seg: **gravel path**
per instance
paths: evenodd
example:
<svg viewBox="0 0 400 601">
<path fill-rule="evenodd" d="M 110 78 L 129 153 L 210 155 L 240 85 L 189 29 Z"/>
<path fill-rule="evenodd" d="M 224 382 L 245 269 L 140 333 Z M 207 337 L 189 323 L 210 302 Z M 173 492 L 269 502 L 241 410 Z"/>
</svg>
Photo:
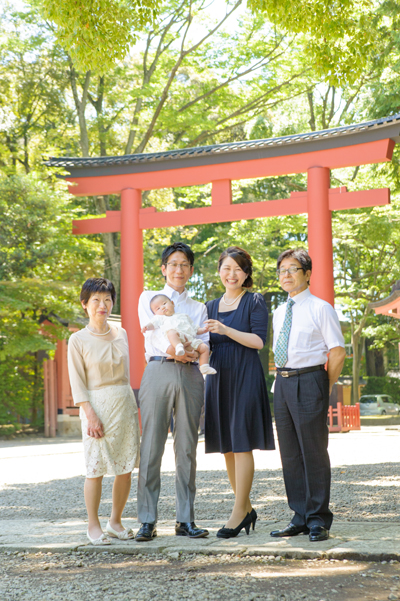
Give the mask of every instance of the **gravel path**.
<svg viewBox="0 0 400 601">
<path fill-rule="evenodd" d="M 0 510 L 2 519 L 60 520 L 86 518 L 83 495 L 84 469 L 81 443 L 55 439 L 42 441 L 32 438 L 27 444 L 16 441 L 0 442 Z M 365 521 L 396 522 L 400 518 L 400 428 L 385 429 L 377 427 L 349 433 L 330 435 L 330 448 L 332 467 L 331 508 L 339 521 Z M 224 520 L 229 514 L 234 502 L 234 497 L 226 474 L 222 455 L 204 455 L 204 442 L 200 441 L 198 449 L 196 520 Z M 268 452 L 256 452 L 256 470 L 252 493 L 252 500 L 260 518 L 275 522 L 288 520 L 292 516 L 287 504 L 278 451 Z M 162 485 L 159 506 L 159 520 L 173 520 L 175 511 L 174 461 L 172 440 L 168 440 L 163 460 Z M 100 514 L 104 519 L 110 515 L 113 477 L 104 477 Z M 131 518 L 136 518 L 137 469 L 134 471 L 130 497 L 124 514 Z"/>
<path fill-rule="evenodd" d="M 332 469 L 332 488 L 331 507 L 338 519 L 352 521 L 398 521 L 400 513 L 400 462 L 374 465 L 350 466 Z M 38 519 L 42 520 L 85 519 L 86 515 L 83 498 L 84 476 L 55 480 L 45 483 L 4 485 L 0 491 L 0 510 L 2 519 Z M 197 472 L 196 519 L 200 521 L 210 519 L 225 519 L 233 505 L 234 499 L 226 473 L 222 471 Z M 252 493 L 253 503 L 260 517 L 272 521 L 284 521 L 292 516 L 287 504 L 283 482 L 280 470 L 261 470 L 256 472 Z M 159 520 L 170 520 L 174 518 L 175 508 L 174 473 L 164 472 L 162 476 L 162 486 L 159 504 Z M 99 515 L 106 518 L 110 515 L 112 482 L 113 478 L 105 476 Z M 132 491 L 124 514 L 132 518 L 136 516 L 137 471 L 133 474 Z"/>
<path fill-rule="evenodd" d="M 71 554 L 30 554 L 18 553 L 14 555 L 4 555 L 0 563 L 0 598 L 4 601 L 50 601 L 64 599 L 71 601 L 116 601 L 147 601 L 151 599 L 177 601 L 183 599 L 194 601 L 217 600 L 244 601 L 368 601 L 396 600 L 400 598 L 399 562 L 368 563 L 331 560 L 290 561 L 253 557 L 227 556 L 204 557 L 197 555 L 181 555 L 180 559 L 169 559 L 161 555 L 149 557 Z"/>
</svg>

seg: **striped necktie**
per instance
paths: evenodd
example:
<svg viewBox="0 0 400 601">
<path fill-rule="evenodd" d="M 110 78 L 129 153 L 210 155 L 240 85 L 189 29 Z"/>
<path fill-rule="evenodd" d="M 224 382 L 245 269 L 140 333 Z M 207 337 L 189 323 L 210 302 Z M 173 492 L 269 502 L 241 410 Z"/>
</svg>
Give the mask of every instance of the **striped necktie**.
<svg viewBox="0 0 400 601">
<path fill-rule="evenodd" d="M 288 346 L 289 338 L 292 322 L 292 308 L 294 301 L 289 297 L 287 304 L 285 317 L 283 325 L 279 334 L 275 350 L 275 362 L 278 367 L 283 367 L 286 365 L 288 358 Z"/>
</svg>

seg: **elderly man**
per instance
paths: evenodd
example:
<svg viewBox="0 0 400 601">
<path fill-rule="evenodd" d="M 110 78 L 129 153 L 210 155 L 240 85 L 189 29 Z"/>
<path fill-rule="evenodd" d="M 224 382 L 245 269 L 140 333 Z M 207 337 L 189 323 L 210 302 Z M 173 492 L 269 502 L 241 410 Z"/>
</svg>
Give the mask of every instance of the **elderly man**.
<svg viewBox="0 0 400 601">
<path fill-rule="evenodd" d="M 309 288 L 312 266 L 311 258 L 303 248 L 284 251 L 277 260 L 277 274 L 282 288 L 288 295 L 288 300 L 275 311 L 273 322 L 274 332 L 274 350 L 277 373 L 274 394 L 274 410 L 288 503 L 294 514 L 290 524 L 282 530 L 271 531 L 271 537 L 295 536 L 301 533 L 309 534 L 310 541 L 320 541 L 328 539 L 333 516 L 329 508 L 331 475 L 329 455 L 327 451 L 328 441 L 327 414 L 331 389 L 341 372 L 345 358 L 344 341 L 337 314 L 331 305 L 310 293 Z"/>
<path fill-rule="evenodd" d="M 196 465 L 196 453 L 200 415 L 204 401 L 204 380 L 197 363 L 198 354 L 185 344 L 186 352 L 183 356 L 176 356 L 174 348 L 162 333 L 156 329 L 145 333 L 145 346 L 147 365 L 142 379 L 139 395 L 142 423 L 141 455 L 138 479 L 138 518 L 142 525 L 136 535 L 136 541 L 150 541 L 156 536 L 157 508 L 160 491 L 160 468 L 172 412 L 174 419 L 174 445 L 176 469 L 175 479 L 176 491 L 176 535 L 200 538 L 208 535 L 208 531 L 197 527 L 194 522 L 194 509 Z M 202 326 L 207 317 L 206 306 L 189 297 L 186 285 L 193 273 L 194 253 L 185 243 L 175 243 L 163 249 L 161 270 L 167 283 L 161 292 L 173 301 L 178 312 L 188 314 L 197 326 Z M 144 291 L 139 300 L 139 318 L 142 328 L 154 317 L 150 307 L 150 300 L 161 291 Z M 198 336 L 208 345 L 209 333 Z"/>
</svg>

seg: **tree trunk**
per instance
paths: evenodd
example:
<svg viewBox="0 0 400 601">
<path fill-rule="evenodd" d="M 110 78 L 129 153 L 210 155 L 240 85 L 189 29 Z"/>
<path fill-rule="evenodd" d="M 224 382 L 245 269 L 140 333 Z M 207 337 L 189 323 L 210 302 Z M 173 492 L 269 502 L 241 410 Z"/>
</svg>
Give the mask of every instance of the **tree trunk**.
<svg viewBox="0 0 400 601">
<path fill-rule="evenodd" d="M 386 375 L 389 370 L 389 358 L 388 349 L 386 348 L 384 349 L 383 350 L 383 375 Z"/>
<path fill-rule="evenodd" d="M 33 354 L 34 373 L 33 376 L 33 384 L 31 390 L 32 397 L 31 398 L 31 415 L 30 417 L 31 425 L 36 426 L 38 418 L 38 389 L 42 381 L 42 377 L 39 383 L 39 369 L 38 354 L 37 352 Z"/>
<path fill-rule="evenodd" d="M 361 319 L 356 328 L 353 320 L 351 324 L 351 340 L 353 348 L 353 381 L 352 400 L 352 404 L 356 404 L 359 399 L 359 395 L 358 391 L 362 353 L 364 342 L 364 337 L 362 336 L 366 323 L 368 310 Z"/>
<path fill-rule="evenodd" d="M 102 238 L 104 246 L 105 260 L 104 271 L 105 277 L 113 282 L 117 295 L 116 302 L 113 309 L 114 314 L 120 314 L 120 257 L 118 241 L 116 239 L 118 234 L 108 233 L 103 233 Z M 108 208 L 108 196 L 98 196 L 94 198 L 96 209 L 98 214 L 104 214 Z"/>
<path fill-rule="evenodd" d="M 358 390 L 360 373 L 361 355 L 361 345 L 362 339 L 358 331 L 353 331 L 353 325 L 352 328 L 352 335 L 353 357 L 353 368 L 352 372 L 353 376 L 352 399 L 352 404 L 354 405 L 358 402 L 359 398 Z"/>
<path fill-rule="evenodd" d="M 29 151 L 28 136 L 26 132 L 24 134 L 24 166 L 26 174 L 30 174 L 29 155 Z"/>
<path fill-rule="evenodd" d="M 365 342 L 366 364 L 367 374 L 368 377 L 385 377 L 384 359 L 383 350 L 381 349 L 371 349 L 370 347 L 373 343 L 373 339 L 366 339 Z"/>
<path fill-rule="evenodd" d="M 80 143 L 82 155 L 84 157 L 89 157 L 89 139 L 85 114 L 88 97 L 88 93 L 91 76 L 91 72 L 89 70 L 85 75 L 85 81 L 83 87 L 81 100 L 79 97 L 77 82 L 77 74 L 72 63 L 70 58 L 70 71 L 69 73 L 71 88 L 78 117 L 80 136 Z"/>
</svg>

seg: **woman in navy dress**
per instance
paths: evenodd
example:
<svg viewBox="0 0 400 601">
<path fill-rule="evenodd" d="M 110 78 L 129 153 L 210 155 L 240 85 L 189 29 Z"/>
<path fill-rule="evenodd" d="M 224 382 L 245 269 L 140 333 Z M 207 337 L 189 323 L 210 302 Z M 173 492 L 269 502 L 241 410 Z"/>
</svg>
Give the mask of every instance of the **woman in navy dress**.
<svg viewBox="0 0 400 601">
<path fill-rule="evenodd" d="M 270 409 L 264 373 L 258 353 L 265 345 L 268 323 L 268 311 L 263 295 L 246 291 L 252 284 L 252 263 L 250 255 L 244 250 L 235 246 L 229 248 L 220 255 L 218 268 L 220 277 L 226 291 L 222 297 L 206 303 L 208 314 L 208 326 L 212 353 L 210 363 L 218 372 L 206 380 L 205 431 L 205 453 L 224 453 L 228 476 L 235 495 L 235 503 L 228 521 L 216 536 L 229 538 L 238 534 L 243 527 L 248 534 L 251 523 L 255 527 L 257 515 L 251 505 L 250 494 L 254 473 L 253 449 L 270 450 L 275 449 Z"/>
</svg>

